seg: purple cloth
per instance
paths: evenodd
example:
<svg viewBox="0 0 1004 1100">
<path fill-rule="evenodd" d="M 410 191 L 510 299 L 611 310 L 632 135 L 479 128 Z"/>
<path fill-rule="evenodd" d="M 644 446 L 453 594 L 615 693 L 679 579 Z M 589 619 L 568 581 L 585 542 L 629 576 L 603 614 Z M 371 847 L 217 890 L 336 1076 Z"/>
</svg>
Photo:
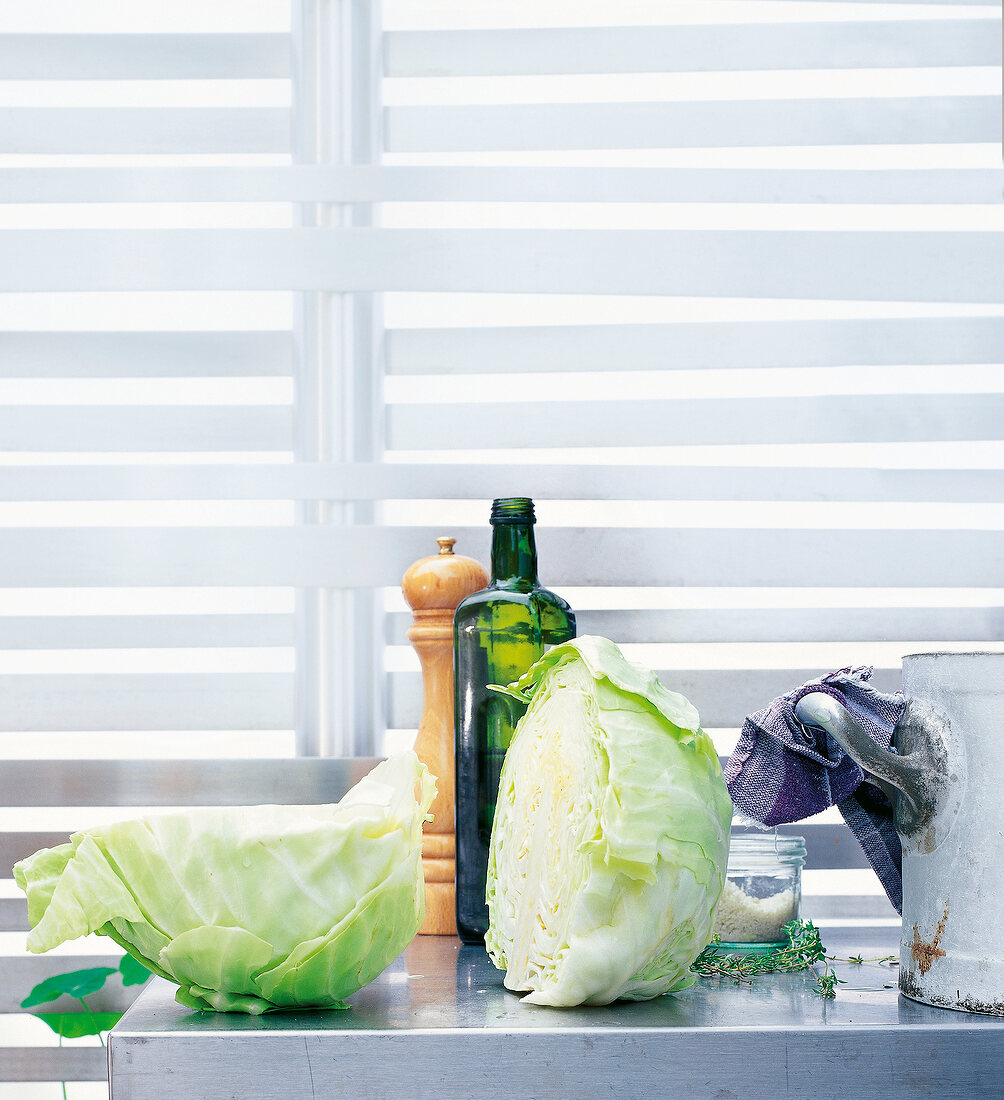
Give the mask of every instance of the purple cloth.
<svg viewBox="0 0 1004 1100">
<path fill-rule="evenodd" d="M 774 700 L 764 709 L 746 718 L 738 743 L 725 768 L 725 778 L 734 804 L 740 812 L 767 827 L 801 820 L 835 804 L 858 841 L 896 910 L 902 912 L 901 846 L 894 827 L 891 803 L 882 791 L 868 780 L 859 765 L 823 730 L 803 725 L 795 716 L 793 707 L 806 693 L 823 692 L 839 700 L 878 746 L 889 750 L 893 731 L 906 705 L 903 696 L 882 694 L 868 684 L 873 668 L 862 666 L 840 670 L 804 685 Z"/>
</svg>

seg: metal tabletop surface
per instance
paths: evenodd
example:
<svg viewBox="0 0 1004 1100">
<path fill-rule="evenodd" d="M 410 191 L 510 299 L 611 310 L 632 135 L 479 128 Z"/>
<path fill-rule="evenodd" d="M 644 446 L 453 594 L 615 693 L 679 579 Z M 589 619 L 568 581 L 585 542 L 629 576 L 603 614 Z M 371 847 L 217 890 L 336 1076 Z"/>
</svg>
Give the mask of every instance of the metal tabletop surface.
<svg viewBox="0 0 1004 1100">
<path fill-rule="evenodd" d="M 445 937 L 419 937 L 377 980 L 350 998 L 351 1010 L 278 1013 L 261 1017 L 193 1012 L 175 1004 L 173 985 L 156 978 L 113 1030 L 108 1043 L 112 1100 L 295 1100 L 342 1096 L 356 1098 L 555 1098 L 684 1096 L 717 1098 L 760 1097 L 1004 1097 L 1004 1018 L 973 1015 L 916 1004 L 897 993 L 897 968 L 875 962 L 832 964 L 845 983 L 831 1001 L 817 995 L 812 972 L 761 976 L 751 987 L 716 978 L 701 978 L 691 990 L 645 1002 L 619 1002 L 608 1007 L 558 1010 L 527 1005 L 507 990 L 484 951 Z M 898 928 L 824 930 L 829 954 L 875 958 L 897 953 Z"/>
</svg>

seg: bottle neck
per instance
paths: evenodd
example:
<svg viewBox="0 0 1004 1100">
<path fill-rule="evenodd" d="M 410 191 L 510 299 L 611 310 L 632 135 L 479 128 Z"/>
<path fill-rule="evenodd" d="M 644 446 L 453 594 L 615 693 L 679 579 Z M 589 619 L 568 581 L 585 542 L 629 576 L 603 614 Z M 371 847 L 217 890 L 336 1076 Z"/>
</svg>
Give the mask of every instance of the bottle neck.
<svg viewBox="0 0 1004 1100">
<path fill-rule="evenodd" d="M 491 584 L 496 585 L 519 585 L 534 586 L 537 582 L 537 558 L 532 524 L 506 524 L 494 524 L 491 557 Z"/>
</svg>

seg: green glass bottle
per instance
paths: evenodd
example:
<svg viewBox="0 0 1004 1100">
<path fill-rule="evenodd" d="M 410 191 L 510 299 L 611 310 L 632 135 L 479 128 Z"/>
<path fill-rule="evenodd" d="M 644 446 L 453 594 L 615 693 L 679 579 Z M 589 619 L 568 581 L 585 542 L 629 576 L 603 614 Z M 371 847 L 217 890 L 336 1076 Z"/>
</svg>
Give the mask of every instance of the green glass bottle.
<svg viewBox="0 0 1004 1100">
<path fill-rule="evenodd" d="M 537 576 L 533 501 L 528 498 L 506 498 L 493 501 L 491 520 L 493 531 L 490 586 L 462 600 L 454 616 L 456 771 L 456 893 L 458 933 L 465 943 L 483 943 L 489 917 L 485 897 L 488 850 L 502 764 L 516 725 L 526 708 L 511 697 L 487 689 L 489 684 L 506 685 L 519 678 L 550 647 L 576 637 L 575 614 L 562 598 L 540 586 Z"/>
</svg>

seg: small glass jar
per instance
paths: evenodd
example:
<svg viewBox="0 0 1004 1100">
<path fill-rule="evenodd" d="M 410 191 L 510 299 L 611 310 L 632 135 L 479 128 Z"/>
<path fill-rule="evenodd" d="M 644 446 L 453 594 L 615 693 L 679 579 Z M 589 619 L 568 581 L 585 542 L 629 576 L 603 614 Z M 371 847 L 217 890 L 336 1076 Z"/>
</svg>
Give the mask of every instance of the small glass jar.
<svg viewBox="0 0 1004 1100">
<path fill-rule="evenodd" d="M 768 833 L 732 834 L 726 879 L 713 930 L 720 937 L 722 949 L 747 953 L 768 952 L 787 945 L 788 940 L 783 930 L 784 925 L 799 918 L 801 887 L 801 871 L 805 857 L 804 837 Z"/>
</svg>

